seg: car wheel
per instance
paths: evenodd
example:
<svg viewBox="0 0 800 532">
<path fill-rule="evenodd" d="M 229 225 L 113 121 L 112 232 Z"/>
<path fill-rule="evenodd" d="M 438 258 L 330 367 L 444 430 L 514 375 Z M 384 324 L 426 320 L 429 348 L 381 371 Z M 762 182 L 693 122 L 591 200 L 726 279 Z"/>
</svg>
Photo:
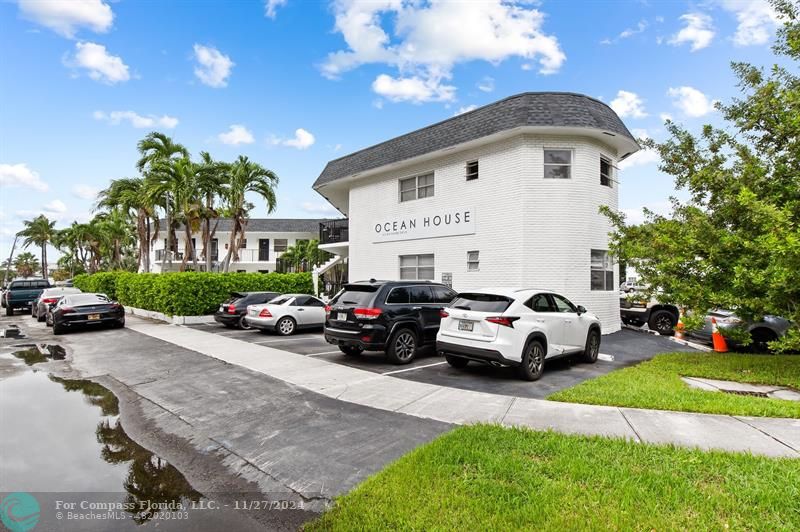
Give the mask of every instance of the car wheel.
<svg viewBox="0 0 800 532">
<path fill-rule="evenodd" d="M 14 309 L 9 306 L 7 306 L 6 309 L 6 314 L 9 316 L 13 316 L 14 311 L 12 310 Z"/>
<path fill-rule="evenodd" d="M 756 353 L 769 353 L 770 349 L 768 343 L 777 339 L 777 335 L 773 331 L 766 329 L 756 329 L 751 332 L 752 343 L 750 345 L 751 352 Z"/>
<path fill-rule="evenodd" d="M 410 329 L 405 328 L 397 331 L 391 337 L 386 353 L 388 360 L 395 364 L 408 364 L 413 360 L 416 354 L 417 346 L 417 335 Z"/>
<path fill-rule="evenodd" d="M 37 316 L 34 312 L 34 307 L 31 307 L 31 316 L 32 318 L 36 318 Z"/>
<path fill-rule="evenodd" d="M 296 327 L 296 323 L 294 319 L 288 316 L 280 319 L 276 325 L 276 332 L 283 336 L 287 336 L 292 335 L 295 331 Z"/>
<path fill-rule="evenodd" d="M 600 343 L 600 333 L 596 330 L 592 329 L 588 334 L 585 349 L 583 355 L 583 361 L 590 363 L 595 363 L 598 359 Z"/>
<path fill-rule="evenodd" d="M 358 346 L 352 346 L 340 345 L 339 347 L 340 351 L 346 355 L 351 356 L 357 356 L 363 353 L 364 349 Z"/>
<path fill-rule="evenodd" d="M 55 323 L 53 325 L 53 334 L 56 335 L 60 335 L 65 333 L 66 332 L 64 328 Z"/>
<path fill-rule="evenodd" d="M 521 377 L 525 380 L 532 381 L 538 380 L 543 373 L 545 358 L 545 353 L 543 345 L 539 340 L 534 340 L 527 344 L 522 357 L 521 365 L 519 369 Z"/>
<path fill-rule="evenodd" d="M 46 326 L 51 327 L 52 325 L 52 316 L 49 314 L 48 313 L 45 317 L 45 322 Z"/>
<path fill-rule="evenodd" d="M 674 328 L 677 323 L 676 317 L 670 312 L 666 310 L 659 310 L 650 315 L 648 322 L 648 327 L 652 330 L 657 332 L 662 335 L 672 335 L 674 332 Z"/>
<path fill-rule="evenodd" d="M 239 329 L 245 330 L 249 330 L 253 327 L 247 322 L 246 316 L 242 316 L 239 320 L 237 325 Z"/>
<path fill-rule="evenodd" d="M 451 355 L 445 355 L 445 359 L 450 366 L 456 368 L 463 368 L 467 366 L 469 362 L 469 360 L 465 358 Z"/>
</svg>

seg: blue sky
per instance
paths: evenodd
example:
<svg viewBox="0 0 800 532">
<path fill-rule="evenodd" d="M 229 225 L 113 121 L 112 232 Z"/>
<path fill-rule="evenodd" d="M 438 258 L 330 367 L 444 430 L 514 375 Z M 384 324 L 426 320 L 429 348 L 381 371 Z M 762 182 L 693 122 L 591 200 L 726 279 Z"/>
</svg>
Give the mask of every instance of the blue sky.
<svg viewBox="0 0 800 532">
<path fill-rule="evenodd" d="M 58 228 L 91 216 L 93 193 L 115 178 L 135 176 L 136 142 L 152 129 L 163 131 L 188 147 L 194 156 L 204 149 L 217 159 L 231 160 L 242 153 L 275 171 L 281 178 L 275 217 L 322 217 L 334 212 L 310 187 L 328 160 L 519 92 L 549 90 L 582 92 L 611 103 L 634 133 L 662 139 L 665 114 L 695 130 L 705 123 L 719 123 L 712 101 L 727 101 L 738 93 L 729 64 L 733 59 L 766 66 L 773 62 L 774 15 L 762 0 L 558 2 L 449 2 L 355 1 L 317 2 L 290 0 L 219 2 L 140 2 L 129 0 L 24 0 L 0 3 L 0 185 L 0 256 L 5 258 L 21 221 L 43 213 L 58 221 Z M 620 205 L 635 221 L 642 206 L 663 210 L 673 190 L 672 179 L 658 172 L 655 157 L 645 153 L 636 156 L 621 168 Z M 266 216 L 263 204 L 258 201 L 252 217 Z"/>
</svg>

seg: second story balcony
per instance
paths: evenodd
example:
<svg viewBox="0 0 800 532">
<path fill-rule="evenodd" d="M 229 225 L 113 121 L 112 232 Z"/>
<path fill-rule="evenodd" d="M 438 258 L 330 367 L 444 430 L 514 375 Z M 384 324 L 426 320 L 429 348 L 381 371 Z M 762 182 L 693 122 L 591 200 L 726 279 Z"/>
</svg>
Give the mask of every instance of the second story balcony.
<svg viewBox="0 0 800 532">
<path fill-rule="evenodd" d="M 319 242 L 321 245 L 330 244 L 337 244 L 349 242 L 349 219 L 340 219 L 338 220 L 332 220 L 320 223 L 319 236 Z"/>
</svg>

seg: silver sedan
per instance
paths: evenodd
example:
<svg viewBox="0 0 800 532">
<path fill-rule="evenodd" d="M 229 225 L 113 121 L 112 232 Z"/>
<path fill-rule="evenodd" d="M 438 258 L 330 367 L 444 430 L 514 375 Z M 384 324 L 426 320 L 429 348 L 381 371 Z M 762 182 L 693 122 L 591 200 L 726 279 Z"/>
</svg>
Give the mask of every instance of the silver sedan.
<svg viewBox="0 0 800 532">
<path fill-rule="evenodd" d="M 286 294 L 276 298 L 265 304 L 251 305 L 247 306 L 246 320 L 249 325 L 264 332 L 273 331 L 283 336 L 293 335 L 298 329 L 313 328 L 321 328 L 325 321 L 325 303 L 313 296 L 305 294 Z"/>
</svg>

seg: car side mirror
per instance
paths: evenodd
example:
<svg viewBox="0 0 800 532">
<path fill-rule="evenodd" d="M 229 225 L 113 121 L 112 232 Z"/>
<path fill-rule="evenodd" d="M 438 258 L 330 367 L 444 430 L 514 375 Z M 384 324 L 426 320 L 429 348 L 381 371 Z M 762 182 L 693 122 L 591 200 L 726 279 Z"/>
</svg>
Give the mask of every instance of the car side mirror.
<svg viewBox="0 0 800 532">
<path fill-rule="evenodd" d="M 586 308 L 581 305 L 580 304 L 577 308 L 577 312 L 579 316 L 580 315 L 587 312 Z"/>
</svg>

